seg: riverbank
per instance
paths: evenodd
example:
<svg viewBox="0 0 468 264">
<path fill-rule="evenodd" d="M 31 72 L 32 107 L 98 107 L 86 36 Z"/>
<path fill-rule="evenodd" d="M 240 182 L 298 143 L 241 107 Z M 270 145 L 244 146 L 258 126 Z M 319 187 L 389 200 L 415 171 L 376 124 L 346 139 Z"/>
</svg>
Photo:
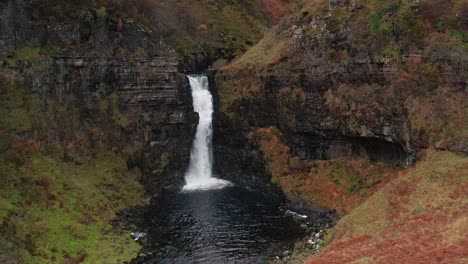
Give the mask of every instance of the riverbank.
<svg viewBox="0 0 468 264">
<path fill-rule="evenodd" d="M 2 244 L 0 248 L 0 259 L 2 263 L 115 263 L 120 263 L 130 260 L 137 255 L 140 247 L 129 235 L 130 230 L 114 230 L 110 224 L 118 211 L 127 207 L 145 203 L 143 187 L 137 182 L 141 174 L 136 171 L 128 171 L 125 162 L 117 156 L 106 153 L 97 153 L 79 165 L 63 162 L 55 158 L 38 154 L 34 155 L 30 163 L 11 173 L 1 188 L 0 207 L 0 215 L 4 237 L 0 240 Z M 13 190 L 10 186 L 16 186 Z"/>
<path fill-rule="evenodd" d="M 468 241 L 465 235 L 468 231 L 464 224 L 467 220 L 466 210 L 468 205 L 466 200 L 468 181 L 468 158 L 449 152 L 443 152 L 432 150 L 422 152 L 421 160 L 414 166 L 393 172 L 390 176 L 390 180 L 377 186 L 373 194 L 363 200 L 362 204 L 356 206 L 342 216 L 335 227 L 329 230 L 320 244 L 320 250 L 315 254 L 315 245 L 302 241 L 297 243 L 288 263 L 362 263 L 462 263 L 468 254 L 465 246 Z"/>
</svg>

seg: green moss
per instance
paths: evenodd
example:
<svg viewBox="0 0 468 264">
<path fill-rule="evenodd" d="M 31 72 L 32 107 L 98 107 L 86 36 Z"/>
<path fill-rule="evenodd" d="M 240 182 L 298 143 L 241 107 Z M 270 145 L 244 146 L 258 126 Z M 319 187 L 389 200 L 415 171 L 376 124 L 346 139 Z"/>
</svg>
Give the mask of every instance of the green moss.
<svg viewBox="0 0 468 264">
<path fill-rule="evenodd" d="M 23 132 L 30 131 L 32 127 L 32 116 L 26 107 L 29 103 L 29 97 L 21 90 L 15 88 L 4 83 L 0 88 L 1 100 L 0 112 L 1 114 L 0 123 L 4 129 L 6 129 L 15 133 L 19 133 Z"/>
<path fill-rule="evenodd" d="M 456 136 L 456 132 L 454 130 L 450 129 L 446 129 L 445 133 L 447 137 L 454 137 Z"/>
<path fill-rule="evenodd" d="M 440 19 L 436 22 L 436 25 L 437 29 L 441 30 L 445 30 L 446 28 L 446 24 L 445 19 L 442 18 Z"/>
<path fill-rule="evenodd" d="M 24 62 L 31 63 L 37 61 L 41 58 L 41 52 L 40 48 L 30 47 L 25 47 L 15 51 L 13 57 L 9 57 L 4 59 L 8 66 L 12 68 L 14 68 L 18 67 L 18 63 L 20 62 Z"/>
<path fill-rule="evenodd" d="M 103 18 L 107 17 L 107 11 L 105 7 L 99 7 L 101 8 L 97 8 L 96 11 L 96 12 L 98 16 Z"/>
<path fill-rule="evenodd" d="M 155 163 L 153 166 L 154 170 L 153 171 L 152 170 L 153 174 L 159 175 L 164 172 L 164 169 L 169 165 L 171 157 L 170 153 L 164 152 L 160 157 L 159 161 L 155 162 Z"/>
<path fill-rule="evenodd" d="M 400 63 L 404 62 L 403 61 L 402 55 L 398 47 L 392 46 L 388 46 L 382 51 L 382 55 L 385 57 L 392 59 L 397 62 Z"/>
<path fill-rule="evenodd" d="M 464 44 L 464 48 L 468 49 L 468 33 L 461 31 L 456 30 L 452 32 L 452 37 L 459 40 Z"/>
<path fill-rule="evenodd" d="M 396 39 L 404 46 L 410 46 L 419 43 L 424 39 L 421 35 L 425 32 L 425 25 L 419 14 L 414 11 L 416 7 L 419 8 L 416 3 L 391 0 L 393 1 L 368 0 L 370 1 L 363 1 L 366 8 L 368 23 L 369 36 L 364 35 L 363 38 L 378 43 L 387 43 Z"/>
<path fill-rule="evenodd" d="M 370 32 L 375 35 L 379 33 L 381 28 L 382 20 L 381 22 L 381 17 L 378 13 L 374 13 L 370 16 L 369 23 L 368 21 Z"/>
<path fill-rule="evenodd" d="M 4 60 L 9 67 L 11 68 L 15 68 L 19 65 L 17 65 L 17 61 L 13 58 L 5 58 Z"/>
<path fill-rule="evenodd" d="M 71 139 L 66 147 L 62 146 L 60 141 L 44 143 L 47 153 L 41 151 L 40 139 L 47 136 L 53 131 L 58 131 L 67 138 L 71 134 L 82 138 L 88 124 L 83 119 L 94 124 L 112 124 L 111 116 L 118 112 L 118 100 L 115 96 L 105 99 L 105 113 L 99 114 L 83 117 L 77 104 L 85 105 L 72 96 L 64 98 L 62 103 L 50 99 L 44 100 L 28 94 L 24 91 L 0 79 L 0 228 L 2 236 L 12 240 L 18 249 L 17 258 L 23 259 L 22 263 L 63 263 L 67 257 L 74 258 L 85 257 L 85 263 L 120 263 L 136 256 L 140 246 L 125 233 L 115 233 L 109 224 L 119 210 L 142 203 L 144 191 L 139 181 L 140 175 L 139 171 L 128 171 L 125 159 L 107 151 L 103 148 L 91 148 L 86 144 L 77 144 Z M 0 250 L 0 260 L 10 253 Z M 93 129 L 100 129 L 97 125 Z M 25 138 L 29 134 L 33 136 Z"/>
<path fill-rule="evenodd" d="M 345 187 L 345 192 L 349 193 L 360 190 L 360 189 L 364 187 L 360 175 L 352 171 L 348 170 L 343 166 L 341 165 L 339 161 L 337 161 L 332 164 L 331 174 L 330 177 L 333 182 L 338 185 L 341 186 Z"/>
<path fill-rule="evenodd" d="M 40 59 L 40 48 L 29 47 L 25 47 L 17 51 L 16 56 L 17 59 L 23 61 L 31 62 Z"/>
<path fill-rule="evenodd" d="M 321 242 L 321 247 L 323 247 L 329 244 L 333 239 L 333 230 L 328 230 L 325 235 L 322 241 Z"/>
<path fill-rule="evenodd" d="M 0 219 L 6 218 L 8 216 L 17 208 L 15 204 L 21 199 L 21 193 L 16 190 L 12 190 L 5 193 L 4 193 L 3 197 L 0 197 Z"/>
<path fill-rule="evenodd" d="M 124 114 L 120 112 L 119 105 L 119 98 L 117 94 L 114 93 L 109 96 L 109 104 L 111 108 L 111 118 L 115 124 L 119 126 L 119 127 L 126 128 L 130 125 L 130 121 Z"/>
<path fill-rule="evenodd" d="M 418 36 L 423 33 L 422 21 L 412 10 L 412 6 L 410 5 L 404 5 L 401 9 L 397 16 L 398 21 L 400 21 L 402 26 L 403 26 L 403 31 L 406 36 L 409 40 L 417 40 Z"/>
<path fill-rule="evenodd" d="M 141 202 L 143 189 L 138 183 L 139 174 L 135 172 L 128 172 L 124 161 L 116 156 L 105 153 L 99 153 L 96 157 L 87 161 L 81 166 L 63 162 L 56 159 L 38 154 L 32 161 L 32 166 L 22 171 L 30 176 L 28 187 L 25 186 L 21 193 L 11 193 L 7 196 L 2 195 L 0 214 L 15 230 L 12 236 L 26 243 L 25 237 L 31 237 L 34 244 L 31 253 L 42 257 L 35 257 L 33 263 L 41 263 L 45 257 L 49 259 L 56 259 L 59 263 L 64 257 L 64 252 L 70 256 L 77 257 L 86 254 L 90 259 L 104 261 L 94 256 L 100 255 L 100 251 L 112 252 L 113 245 L 125 244 L 129 251 L 135 254 L 139 246 L 126 235 L 119 236 L 110 234 L 104 235 L 111 228 L 108 223 L 113 217 L 116 211 Z M 115 253 L 108 256 L 123 258 L 123 256 Z M 131 256 L 125 256 L 128 261 Z M 14 211 L 15 215 L 8 216 Z"/>
<path fill-rule="evenodd" d="M 399 4 L 389 2 L 385 6 L 381 6 L 378 10 L 370 14 L 369 21 L 368 23 L 371 34 L 376 35 L 384 33 L 392 33 L 393 29 L 393 19 L 385 19 L 385 17 L 390 18 L 396 14 L 400 8 Z"/>
</svg>

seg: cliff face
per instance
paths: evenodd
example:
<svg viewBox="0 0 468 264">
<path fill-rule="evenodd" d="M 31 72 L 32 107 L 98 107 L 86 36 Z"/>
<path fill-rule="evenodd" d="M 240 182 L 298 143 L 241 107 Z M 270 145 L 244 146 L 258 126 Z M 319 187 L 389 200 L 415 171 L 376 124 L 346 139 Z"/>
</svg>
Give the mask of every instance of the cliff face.
<svg viewBox="0 0 468 264">
<path fill-rule="evenodd" d="M 119 228 L 110 224 L 117 212 L 127 207 L 140 205 L 145 202 L 142 182 L 149 194 L 156 194 L 163 188 L 179 188 L 183 183 L 198 116 L 193 111 L 189 84 L 183 71 L 194 72 L 206 67 L 219 57 L 231 58 L 253 44 L 270 20 L 263 9 L 257 9 L 264 1 L 251 2 L 203 1 L 122 1 L 5 0 L 0 2 L 0 231 L 0 262 L 17 263 L 70 262 L 113 263 L 129 261 L 137 255 L 140 247 L 137 243 L 128 243 L 128 237 L 114 230 Z M 271 7 L 277 19 L 282 15 L 282 10 Z"/>
<path fill-rule="evenodd" d="M 223 161 L 218 170 L 234 167 L 234 175 L 257 175 L 250 180 L 270 181 L 278 185 L 290 200 L 333 208 L 343 217 L 324 239 L 325 248 L 305 262 L 316 263 L 385 262 L 399 261 L 414 262 L 455 262 L 461 260 L 463 239 L 455 238 L 458 232 L 445 232 L 465 217 L 459 210 L 461 202 L 459 187 L 466 184 L 461 177 L 466 174 L 466 156 L 468 152 L 466 78 L 468 22 L 468 6 L 462 1 L 448 1 L 308 0 L 300 2 L 295 14 L 285 18 L 242 56 L 215 72 L 216 92 L 219 98 L 215 140 L 216 157 Z M 290 260 L 302 263 L 311 252 L 311 244 L 297 246 Z M 395 251 L 395 244 L 404 245 L 405 251 Z M 427 254 L 437 247 L 442 254 Z M 231 176 L 234 182 L 243 177 Z M 428 247 L 418 247 L 425 242 Z"/>
<path fill-rule="evenodd" d="M 45 79 L 37 79 L 33 82 L 42 86 L 35 89 L 42 92 L 49 87 L 54 90 L 52 96 L 60 99 L 70 95 L 86 97 L 94 93 L 98 98 L 118 97 L 118 107 L 121 117 L 112 116 L 113 121 L 117 123 L 119 132 L 122 138 L 120 142 L 110 142 L 110 148 L 117 148 L 125 154 L 130 155 L 129 166 L 138 166 L 143 171 L 143 182 L 149 192 L 156 192 L 162 187 L 173 187 L 180 186 L 183 182 L 183 174 L 188 164 L 197 116 L 192 110 L 192 103 L 190 89 L 185 74 L 180 73 L 177 68 L 178 64 L 174 54 L 141 58 L 112 57 L 99 59 L 82 57 L 70 57 L 52 58 L 52 66 L 50 72 L 46 74 Z"/>
<path fill-rule="evenodd" d="M 3 69 L 5 78 L 44 101 L 55 100 L 69 110 L 73 106 L 77 106 L 79 113 L 79 120 L 74 121 L 78 125 L 49 127 L 41 131 L 29 131 L 37 140 L 49 144 L 57 144 L 62 146 L 85 144 L 90 146 L 101 145 L 119 152 L 128 157 L 129 167 L 138 166 L 143 170 L 144 178 L 148 190 L 156 191 L 163 186 L 180 185 L 183 181 L 183 172 L 188 164 L 191 144 L 197 118 L 192 109 L 190 90 L 186 76 L 179 72 L 175 51 L 162 43 L 157 34 L 143 26 L 132 21 L 109 16 L 105 10 L 96 10 L 83 6 L 76 7 L 77 19 L 72 16 L 63 19 L 57 14 L 45 15 L 29 1 L 4 1 L 0 7 L 1 13 L 0 42 L 2 46 L 0 55 L 4 60 Z M 104 113 L 100 121 L 93 120 L 93 115 L 97 112 Z M 84 139 L 77 137 L 77 130 L 82 132 Z"/>
<path fill-rule="evenodd" d="M 101 0 L 97 2 L 106 7 L 110 14 L 120 17 L 135 17 L 146 25 L 156 30 L 163 41 L 175 49 L 180 63 L 180 68 L 189 72 L 200 72 L 204 71 L 213 64 L 221 65 L 244 52 L 260 39 L 264 31 L 290 11 L 291 0 L 256 0 L 252 1 L 200 0 L 183 1 L 163 0 L 158 1 L 116 0 Z"/>
<path fill-rule="evenodd" d="M 254 127 L 277 126 L 283 133 L 284 140 L 292 147 L 292 152 L 303 159 L 325 159 L 354 156 L 367 156 L 371 158 L 412 163 L 414 156 L 409 154 L 431 146 L 466 153 L 465 105 L 466 67 L 466 21 L 462 18 L 467 6 L 457 2 L 448 3 L 439 0 L 436 7 L 426 3 L 403 3 L 396 1 L 381 3 L 375 1 L 304 1 L 296 14 L 285 19 L 248 52 L 230 64 L 220 69 L 216 76 L 216 81 L 220 98 L 220 109 L 227 123 L 243 128 L 244 137 Z M 436 8 L 446 8 L 448 13 L 434 13 Z M 445 21 L 443 25 L 433 25 L 430 21 Z"/>
</svg>

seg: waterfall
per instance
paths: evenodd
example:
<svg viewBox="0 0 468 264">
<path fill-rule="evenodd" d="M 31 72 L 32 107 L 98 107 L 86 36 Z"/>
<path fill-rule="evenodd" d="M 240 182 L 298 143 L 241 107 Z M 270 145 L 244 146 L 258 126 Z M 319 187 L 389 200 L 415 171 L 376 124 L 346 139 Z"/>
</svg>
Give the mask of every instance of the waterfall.
<svg viewBox="0 0 468 264">
<path fill-rule="evenodd" d="M 186 184 L 183 188 L 183 190 L 202 190 L 222 188 L 223 187 L 230 184 L 230 182 L 212 177 L 213 158 L 212 147 L 212 139 L 213 133 L 212 126 L 213 104 L 212 96 L 208 88 L 209 88 L 208 78 L 205 76 L 188 76 L 192 93 L 194 111 L 199 114 L 199 121 L 191 152 L 190 164 L 185 176 Z"/>
</svg>

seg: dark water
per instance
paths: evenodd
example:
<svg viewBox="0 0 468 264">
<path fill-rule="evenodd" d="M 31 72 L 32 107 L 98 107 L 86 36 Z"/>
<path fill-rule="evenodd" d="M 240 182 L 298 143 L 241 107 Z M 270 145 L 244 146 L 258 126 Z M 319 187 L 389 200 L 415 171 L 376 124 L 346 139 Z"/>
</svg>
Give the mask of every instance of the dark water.
<svg viewBox="0 0 468 264">
<path fill-rule="evenodd" d="M 305 235 L 305 231 L 301 229 L 299 223 L 279 209 L 280 202 L 272 197 L 265 196 L 236 187 L 229 187 L 221 190 L 169 194 L 162 197 L 155 202 L 146 217 L 148 232 L 147 250 L 151 251 L 151 256 L 144 263 L 264 263 L 283 251 L 291 247 L 294 242 Z"/>
</svg>

